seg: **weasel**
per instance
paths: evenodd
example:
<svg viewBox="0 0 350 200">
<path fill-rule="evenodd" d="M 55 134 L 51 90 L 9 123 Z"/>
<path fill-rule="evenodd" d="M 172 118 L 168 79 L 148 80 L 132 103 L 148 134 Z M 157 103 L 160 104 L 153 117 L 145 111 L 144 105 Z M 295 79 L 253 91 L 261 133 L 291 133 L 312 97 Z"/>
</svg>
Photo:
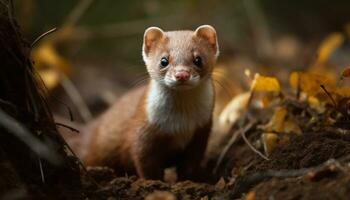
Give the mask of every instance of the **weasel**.
<svg viewBox="0 0 350 200">
<path fill-rule="evenodd" d="M 126 94 L 99 119 L 91 125 L 92 132 L 86 153 L 83 160 L 89 166 L 105 165 L 128 172 L 136 172 L 141 178 L 152 179 L 163 179 L 163 169 L 169 166 L 176 166 L 179 178 L 193 175 L 198 168 L 206 149 L 208 137 L 211 130 L 214 101 L 214 89 L 211 75 L 219 53 L 216 30 L 211 26 L 205 25 L 199 27 L 194 31 L 173 31 L 165 32 L 157 27 L 151 27 L 145 30 L 143 41 L 142 54 L 150 79 L 149 83 L 145 86 L 132 90 Z"/>
</svg>

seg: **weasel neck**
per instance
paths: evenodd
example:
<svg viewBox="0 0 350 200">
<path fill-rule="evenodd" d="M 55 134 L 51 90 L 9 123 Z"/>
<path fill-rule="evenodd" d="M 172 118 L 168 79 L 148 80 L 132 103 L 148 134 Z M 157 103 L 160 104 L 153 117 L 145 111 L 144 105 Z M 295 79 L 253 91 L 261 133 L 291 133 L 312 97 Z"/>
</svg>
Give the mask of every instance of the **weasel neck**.
<svg viewBox="0 0 350 200">
<path fill-rule="evenodd" d="M 211 78 L 208 78 L 195 88 L 186 90 L 174 90 L 154 80 L 151 80 L 146 98 L 146 104 L 145 106 L 147 119 L 149 124 L 156 126 L 159 130 L 168 134 L 192 134 L 195 130 L 197 128 L 201 127 L 210 122 L 212 115 L 214 103 L 214 90 Z"/>
</svg>

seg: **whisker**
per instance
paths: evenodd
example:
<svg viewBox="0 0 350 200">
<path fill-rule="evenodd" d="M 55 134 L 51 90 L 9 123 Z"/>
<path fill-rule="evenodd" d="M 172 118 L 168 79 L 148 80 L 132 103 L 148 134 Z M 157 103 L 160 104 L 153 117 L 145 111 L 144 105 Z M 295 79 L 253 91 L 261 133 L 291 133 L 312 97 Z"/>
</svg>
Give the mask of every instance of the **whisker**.
<svg viewBox="0 0 350 200">
<path fill-rule="evenodd" d="M 221 83 L 220 80 L 218 80 L 213 77 L 213 78 L 212 80 L 220 86 L 224 91 L 226 95 L 230 98 L 234 97 L 236 95 L 229 89 L 227 89 L 229 88 L 224 85 L 226 84 Z"/>
<path fill-rule="evenodd" d="M 137 87 L 145 83 L 149 80 L 151 79 L 147 76 L 143 77 L 140 77 L 142 78 L 136 79 L 136 80 L 132 82 L 131 86 L 132 88 Z"/>
</svg>

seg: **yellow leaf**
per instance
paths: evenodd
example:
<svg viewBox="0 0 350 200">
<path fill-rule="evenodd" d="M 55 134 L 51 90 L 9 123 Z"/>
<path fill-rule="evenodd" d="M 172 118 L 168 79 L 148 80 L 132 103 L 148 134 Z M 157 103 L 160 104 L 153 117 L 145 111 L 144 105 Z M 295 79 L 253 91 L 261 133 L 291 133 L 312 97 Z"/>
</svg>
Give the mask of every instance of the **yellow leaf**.
<svg viewBox="0 0 350 200">
<path fill-rule="evenodd" d="M 301 134 L 302 132 L 300 128 L 296 122 L 295 120 L 288 118 L 290 119 L 285 120 L 285 122 L 283 124 L 283 128 L 282 128 L 284 133 L 290 133 Z"/>
<path fill-rule="evenodd" d="M 298 88 L 298 84 L 300 84 L 300 79 L 299 72 L 293 72 L 290 74 L 289 81 L 290 85 L 293 89 L 297 89 Z"/>
<path fill-rule="evenodd" d="M 278 144 L 278 138 L 277 134 L 273 133 L 263 133 L 261 138 L 262 140 L 263 146 L 266 154 L 269 155 L 271 154 L 274 149 L 275 149 Z"/>
<path fill-rule="evenodd" d="M 215 123 L 214 129 L 219 131 L 217 132 L 228 132 L 229 130 L 236 122 L 245 110 L 250 96 L 250 92 L 246 92 L 237 95 L 229 102 L 220 114 L 218 118 L 217 123 Z"/>
<path fill-rule="evenodd" d="M 254 200 L 256 195 L 254 191 L 249 191 L 251 192 L 247 193 L 244 199 L 247 200 Z"/>
<path fill-rule="evenodd" d="M 38 72 L 41 78 L 45 84 L 46 87 L 50 90 L 57 86 L 57 85 L 59 82 L 59 74 L 54 70 L 41 70 Z"/>
<path fill-rule="evenodd" d="M 250 78 L 251 74 L 251 71 L 249 69 L 246 69 L 245 68 L 244 73 L 246 76 L 246 77 Z"/>
<path fill-rule="evenodd" d="M 264 127 L 264 131 L 269 132 L 273 132 L 292 133 L 301 134 L 301 130 L 297 123 L 291 118 L 286 117 L 288 113 L 285 107 L 279 107 L 277 108 L 276 108 L 273 115 L 270 120 Z"/>
<path fill-rule="evenodd" d="M 289 82 L 292 88 L 297 89 L 299 85 L 302 92 L 304 92 L 308 95 L 314 96 L 321 91 L 322 92 L 323 92 L 321 88 L 320 89 L 320 85 L 324 85 L 328 88 L 335 88 L 336 84 L 336 80 L 332 73 L 325 73 L 322 75 L 314 73 L 306 72 L 292 72 L 289 78 Z"/>
<path fill-rule="evenodd" d="M 272 77 L 262 76 L 261 75 L 257 73 L 255 76 L 251 86 L 251 90 L 253 91 L 260 92 L 280 92 L 280 85 L 277 79 Z"/>
<path fill-rule="evenodd" d="M 344 98 L 346 98 L 350 97 L 350 88 L 346 87 L 342 87 L 340 88 L 336 88 L 335 93 L 340 96 Z"/>
<path fill-rule="evenodd" d="M 67 60 L 58 54 L 58 53 L 52 44 L 48 42 L 46 42 L 41 45 L 33 51 L 32 56 L 33 61 L 35 62 L 35 66 L 37 70 L 39 70 L 47 68 L 52 68 L 59 71 L 69 75 L 69 74 L 71 70 L 71 66 L 68 60 Z"/>
<path fill-rule="evenodd" d="M 333 33 L 326 37 L 320 45 L 318 49 L 318 57 L 316 61 L 316 65 L 321 65 L 328 61 L 329 58 L 332 53 L 344 42 L 345 38 L 345 37 L 343 34 L 339 33 Z"/>
<path fill-rule="evenodd" d="M 285 120 L 286 114 L 287 116 L 287 111 L 286 109 L 282 107 L 277 107 L 275 111 L 269 122 L 265 125 L 265 131 L 270 132 L 282 132 L 283 130 L 283 124 Z"/>
<path fill-rule="evenodd" d="M 320 113 L 323 113 L 325 110 L 325 104 L 320 102 L 320 100 L 314 96 L 309 96 L 308 99 L 307 99 L 310 106 L 312 108 L 316 110 Z"/>
</svg>

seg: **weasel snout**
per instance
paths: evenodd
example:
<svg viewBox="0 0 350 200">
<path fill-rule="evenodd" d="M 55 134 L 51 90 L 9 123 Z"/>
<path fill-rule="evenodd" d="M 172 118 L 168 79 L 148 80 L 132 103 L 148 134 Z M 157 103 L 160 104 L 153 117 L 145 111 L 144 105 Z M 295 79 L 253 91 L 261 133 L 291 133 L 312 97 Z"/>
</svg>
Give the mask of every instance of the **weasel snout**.
<svg viewBox="0 0 350 200">
<path fill-rule="evenodd" d="M 184 82 L 188 80 L 190 78 L 190 74 L 189 71 L 182 70 L 175 73 L 175 79 L 180 82 Z"/>
</svg>

